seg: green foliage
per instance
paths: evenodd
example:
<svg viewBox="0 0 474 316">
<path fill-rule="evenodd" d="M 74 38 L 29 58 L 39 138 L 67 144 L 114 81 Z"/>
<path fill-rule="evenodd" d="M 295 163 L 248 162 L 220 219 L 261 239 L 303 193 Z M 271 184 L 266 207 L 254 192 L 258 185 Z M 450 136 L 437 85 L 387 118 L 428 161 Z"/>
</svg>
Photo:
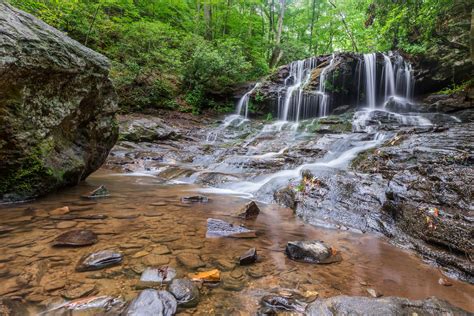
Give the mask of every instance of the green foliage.
<svg viewBox="0 0 474 316">
<path fill-rule="evenodd" d="M 110 58 L 112 62 L 111 76 L 119 92 L 121 110 L 125 111 L 156 107 L 198 112 L 207 107 L 220 109 L 229 100 L 220 101 L 228 96 L 231 87 L 239 83 L 257 79 L 270 73 L 271 54 L 279 50 L 282 56 L 274 67 L 314 55 L 326 54 L 338 51 L 356 51 L 363 52 L 401 49 L 409 53 L 422 53 L 436 42 L 440 21 L 456 2 L 452 0 L 395 1 L 377 0 L 342 0 L 332 1 L 310 0 L 286 1 L 281 38 L 278 34 L 277 22 L 282 10 L 280 1 L 256 0 L 227 1 L 221 0 L 189 0 L 185 1 L 163 0 L 8 0 L 14 5 L 37 16 L 49 24 L 65 32 L 73 38 Z"/>
<path fill-rule="evenodd" d="M 474 85 L 474 79 L 472 79 L 470 80 L 460 84 L 454 84 L 439 91 L 437 94 L 440 94 L 449 95 L 461 92 L 466 90 L 466 88 L 467 88 Z"/>
</svg>

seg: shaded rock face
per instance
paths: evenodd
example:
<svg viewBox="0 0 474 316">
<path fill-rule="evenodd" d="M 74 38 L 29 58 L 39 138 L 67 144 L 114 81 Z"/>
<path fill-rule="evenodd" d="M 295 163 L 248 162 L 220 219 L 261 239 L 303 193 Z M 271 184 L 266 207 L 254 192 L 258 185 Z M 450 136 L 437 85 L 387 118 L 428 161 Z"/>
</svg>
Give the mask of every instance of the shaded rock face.
<svg viewBox="0 0 474 316">
<path fill-rule="evenodd" d="M 352 171 L 341 170 L 335 173 L 318 172 L 317 176 L 320 184 L 311 189 L 297 205 L 296 213 L 310 223 L 321 226 L 362 231 L 380 232 L 393 239 L 396 243 L 410 246 L 418 252 L 466 280 L 473 283 L 474 267 L 471 260 L 474 247 L 472 240 L 473 184 L 474 181 L 472 170 L 474 148 L 472 141 L 474 134 L 474 123 L 451 124 L 441 128 L 402 129 L 378 148 L 360 153 L 358 157 L 352 161 Z"/>
<path fill-rule="evenodd" d="M 440 17 L 441 21 L 438 22 L 438 29 L 436 32 L 438 40 L 436 45 L 432 45 L 425 53 L 414 57 L 413 60 L 417 84 L 414 91 L 419 94 L 431 93 L 439 90 L 454 83 L 458 83 L 471 79 L 474 71 L 474 61 L 471 57 L 470 52 L 470 25 L 472 5 L 467 2 L 458 1 L 451 9 Z"/>
<path fill-rule="evenodd" d="M 25 199 L 45 194 L 60 187 L 76 184 L 101 166 L 118 137 L 118 127 L 114 117 L 117 107 L 117 97 L 111 82 L 108 77 L 109 65 L 105 57 L 87 48 L 32 16 L 1 2 L 0 7 L 0 90 L 0 193 L 0 200 L 8 201 Z"/>
<path fill-rule="evenodd" d="M 418 251 L 431 257 L 440 264 L 454 267 L 470 275 L 469 279 L 473 282 L 474 266 L 469 259 L 474 255 L 473 228 L 473 221 L 472 212 L 474 211 L 473 192 L 474 175 L 472 171 L 472 167 L 474 160 L 474 146 L 472 141 L 474 134 L 474 124 L 456 125 L 441 133 L 427 133 L 410 135 L 397 146 L 387 146 L 369 156 L 366 163 L 372 163 L 389 181 L 386 193 L 387 199 L 383 205 L 382 210 L 391 215 L 395 222 L 397 227 L 409 236 Z"/>
<path fill-rule="evenodd" d="M 319 299 L 309 304 L 306 308 L 305 315 L 312 316 L 355 315 L 353 316 L 380 315 L 394 316 L 400 315 L 469 315 L 469 313 L 450 304 L 444 301 L 439 300 L 434 297 L 423 300 L 418 300 L 412 301 L 408 299 L 396 297 L 376 298 L 341 296 L 338 296 L 325 299 Z"/>
</svg>

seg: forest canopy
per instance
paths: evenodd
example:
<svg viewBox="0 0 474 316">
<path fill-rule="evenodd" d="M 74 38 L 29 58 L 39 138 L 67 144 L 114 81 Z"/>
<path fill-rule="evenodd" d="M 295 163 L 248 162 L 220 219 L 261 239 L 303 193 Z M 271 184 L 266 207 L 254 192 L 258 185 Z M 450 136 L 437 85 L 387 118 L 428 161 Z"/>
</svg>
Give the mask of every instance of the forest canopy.
<svg viewBox="0 0 474 316">
<path fill-rule="evenodd" d="M 224 111 L 232 108 L 233 103 L 222 101 L 236 84 L 247 82 L 268 74 L 278 66 L 297 59 L 340 51 L 368 52 L 398 49 L 410 54 L 423 52 L 434 43 L 440 17 L 456 4 L 454 0 L 222 0 L 9 0 L 12 4 L 40 18 L 47 23 L 59 29 L 81 43 L 109 57 L 112 63 L 111 75 L 118 92 L 122 111 L 137 110 L 148 108 L 165 108 L 197 112 L 206 107 Z"/>
</svg>

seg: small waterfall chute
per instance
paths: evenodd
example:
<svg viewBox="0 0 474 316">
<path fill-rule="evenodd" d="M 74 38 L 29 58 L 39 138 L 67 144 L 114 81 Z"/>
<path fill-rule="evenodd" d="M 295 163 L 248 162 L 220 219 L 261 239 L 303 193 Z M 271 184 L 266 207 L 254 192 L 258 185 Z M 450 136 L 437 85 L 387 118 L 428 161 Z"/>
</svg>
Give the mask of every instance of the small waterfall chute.
<svg viewBox="0 0 474 316">
<path fill-rule="evenodd" d="M 363 55 L 364 60 L 365 78 L 365 85 L 367 105 L 370 108 L 376 108 L 376 53 L 371 53 Z"/>
<path fill-rule="evenodd" d="M 286 121 L 290 120 L 299 121 L 304 113 L 303 106 L 305 109 L 308 104 L 308 96 L 303 92 L 304 88 L 308 83 L 310 79 L 312 70 L 317 66 L 317 59 L 313 57 L 303 60 L 299 60 L 291 63 L 290 65 L 289 74 L 285 80 L 284 83 L 287 88 L 283 100 L 283 104 L 280 103 L 280 96 L 278 102 L 278 118 L 281 120 Z"/>
<path fill-rule="evenodd" d="M 242 111 L 244 111 L 243 115 L 247 120 L 248 116 L 248 110 L 250 98 L 251 95 L 259 85 L 261 83 L 256 83 L 251 90 L 250 90 L 243 95 L 239 100 L 237 104 L 236 114 L 238 115 L 242 115 Z"/>
<path fill-rule="evenodd" d="M 384 76 L 385 82 L 384 81 L 385 86 L 384 101 L 385 103 L 391 96 L 395 95 L 395 78 L 393 66 L 390 57 L 385 54 L 383 54 L 384 60 Z"/>
</svg>

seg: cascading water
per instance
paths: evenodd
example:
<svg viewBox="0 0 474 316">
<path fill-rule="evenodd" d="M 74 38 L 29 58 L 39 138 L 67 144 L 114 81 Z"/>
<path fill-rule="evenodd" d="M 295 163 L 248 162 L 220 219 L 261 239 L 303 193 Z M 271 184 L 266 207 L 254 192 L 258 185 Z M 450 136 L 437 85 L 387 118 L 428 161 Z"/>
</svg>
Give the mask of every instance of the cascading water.
<svg viewBox="0 0 474 316">
<path fill-rule="evenodd" d="M 395 77 L 393 69 L 393 66 L 390 57 L 384 54 L 383 53 L 384 61 L 384 69 L 385 87 L 384 102 L 386 102 L 389 98 L 395 94 Z"/>
<path fill-rule="evenodd" d="M 251 94 L 252 94 L 259 85 L 259 83 L 256 83 L 253 88 L 244 94 L 240 99 L 237 104 L 237 108 L 236 113 L 238 115 L 242 115 L 242 111 L 244 110 L 244 113 L 243 113 L 246 120 L 248 117 L 248 108 Z"/>
<path fill-rule="evenodd" d="M 334 77 L 335 65 L 342 61 L 338 55 L 321 57 L 325 64 L 320 64 L 319 87 L 311 91 L 310 86 L 312 75 L 316 74 L 317 58 L 312 58 L 293 62 L 288 67 L 288 74 L 275 89 L 266 86 L 278 102 L 278 109 L 272 109 L 273 113 L 278 112 L 278 120 L 269 123 L 259 122 L 251 122 L 248 118 L 250 97 L 264 82 L 257 84 L 242 97 L 237 104 L 236 113 L 227 117 L 220 126 L 212 130 L 207 136 L 207 142 L 211 144 L 219 142 L 215 156 L 208 154 L 187 164 L 185 168 L 200 169 L 199 174 L 189 178 L 192 183 L 200 174 L 217 173 L 216 177 L 229 177 L 229 181 L 223 181 L 214 185 L 220 190 L 267 199 L 276 188 L 286 185 L 293 179 L 298 178 L 302 170 L 309 169 L 317 173 L 347 168 L 348 164 L 359 152 L 378 146 L 398 129 L 408 126 L 426 126 L 432 124 L 424 116 L 414 113 L 399 114 L 385 109 L 383 104 L 391 100 L 405 99 L 413 90 L 413 72 L 410 65 L 401 56 L 390 54 L 366 54 L 354 64 L 356 82 L 351 82 L 352 86 L 361 88 L 360 97 L 364 96 L 368 109 L 362 109 L 354 114 L 352 121 L 352 133 L 345 128 L 347 118 L 337 117 L 326 119 L 320 118 L 330 114 L 329 101 L 329 82 L 337 89 L 334 85 L 340 82 L 344 83 L 346 73 L 340 72 L 343 76 L 331 82 Z M 226 144 L 232 144 L 233 151 L 222 150 Z M 383 68 L 379 69 L 383 57 Z M 320 125 L 327 125 L 321 130 Z M 310 117 L 312 121 L 304 121 Z"/>
<path fill-rule="evenodd" d="M 382 71 L 377 72 L 377 53 L 363 54 L 364 64 L 364 86 L 365 104 L 369 109 L 383 108 L 387 102 L 393 98 L 399 103 L 405 104 L 412 99 L 414 90 L 414 83 L 413 72 L 411 64 L 403 59 L 399 54 L 393 57 L 392 53 L 386 54 L 382 54 L 384 62 Z M 360 78 L 360 67 L 357 67 L 356 72 Z M 391 61 L 395 58 L 395 64 Z M 377 74 L 381 74 L 378 79 Z"/>
<path fill-rule="evenodd" d="M 411 64 L 403 59 L 401 56 L 397 56 L 395 63 L 394 69 L 395 77 L 395 87 L 396 95 L 403 98 L 407 101 L 411 101 L 413 97 L 414 90 L 414 86 L 415 82 L 413 76 L 413 72 Z"/>
<path fill-rule="evenodd" d="M 323 117 L 328 115 L 328 105 L 329 97 L 327 93 L 326 92 L 326 78 L 328 70 L 333 66 L 334 60 L 334 53 L 331 57 L 330 61 L 328 66 L 323 69 L 320 76 L 320 85 L 318 93 L 321 97 L 319 109 L 319 117 Z"/>
<path fill-rule="evenodd" d="M 286 78 L 284 82 L 287 87 L 283 100 L 283 104 L 280 104 L 280 97 L 278 104 L 278 118 L 284 121 L 293 120 L 297 122 L 300 120 L 301 114 L 304 110 L 302 112 L 302 107 L 306 109 L 306 107 L 310 102 L 303 91 L 304 88 L 309 81 L 311 75 L 311 71 L 317 66 L 316 57 L 303 60 L 299 60 L 291 63 L 288 77 Z"/>
<path fill-rule="evenodd" d="M 376 108 L 376 53 L 371 53 L 363 55 L 364 60 L 365 76 L 365 86 L 367 105 L 370 108 Z"/>
</svg>

